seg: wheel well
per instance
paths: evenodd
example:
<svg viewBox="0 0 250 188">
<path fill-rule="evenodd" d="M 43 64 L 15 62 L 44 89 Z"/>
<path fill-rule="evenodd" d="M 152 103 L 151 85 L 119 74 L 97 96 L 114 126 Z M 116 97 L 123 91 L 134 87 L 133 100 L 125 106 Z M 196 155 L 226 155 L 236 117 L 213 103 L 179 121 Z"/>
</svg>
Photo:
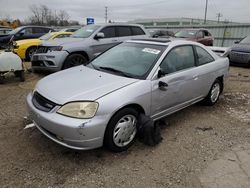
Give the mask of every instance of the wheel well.
<svg viewBox="0 0 250 188">
<path fill-rule="evenodd" d="M 222 85 L 221 86 L 221 93 L 222 93 L 224 86 L 224 76 L 221 76 L 216 79 L 219 80 Z"/>
<path fill-rule="evenodd" d="M 27 54 L 30 49 L 32 48 L 36 48 L 38 46 L 31 46 L 27 48 L 25 52 L 25 59 L 27 59 L 27 55 L 29 54 Z"/>
<path fill-rule="evenodd" d="M 136 104 L 130 104 L 123 107 L 124 108 L 119 109 L 119 111 L 125 108 L 132 108 L 139 112 L 140 113 L 145 114 L 145 111 L 144 110 L 140 105 Z"/>
<path fill-rule="evenodd" d="M 89 57 L 87 53 L 83 51 L 76 51 L 78 52 L 73 52 L 68 55 L 76 54 L 80 54 L 83 55 L 89 62 Z"/>
<path fill-rule="evenodd" d="M 113 116 L 114 118 L 114 114 L 115 115 L 120 111 L 123 109 L 128 108 L 132 108 L 139 112 L 140 113 L 146 114 L 145 113 L 145 112 L 143 108 L 143 107 L 138 104 L 131 104 L 127 105 L 121 108 L 114 113 L 109 120 L 107 125 L 108 127 L 108 125 L 110 122 L 112 118 Z M 105 128 L 104 136 L 105 138 L 106 134 L 107 127 Z"/>
</svg>

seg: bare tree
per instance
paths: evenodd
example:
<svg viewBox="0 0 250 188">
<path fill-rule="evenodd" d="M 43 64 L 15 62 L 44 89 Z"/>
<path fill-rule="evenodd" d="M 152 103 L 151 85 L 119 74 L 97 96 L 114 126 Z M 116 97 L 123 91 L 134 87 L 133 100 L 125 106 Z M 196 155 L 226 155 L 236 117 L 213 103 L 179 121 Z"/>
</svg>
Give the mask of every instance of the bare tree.
<svg viewBox="0 0 250 188">
<path fill-rule="evenodd" d="M 70 17 L 68 13 L 64 10 L 60 10 L 58 14 L 59 24 L 61 26 L 68 25 L 68 21 Z"/>
<path fill-rule="evenodd" d="M 54 11 L 50 9 L 45 5 L 41 5 L 37 6 L 38 5 L 31 5 L 30 8 L 32 15 L 29 19 L 28 19 L 31 24 L 42 25 L 52 25 L 56 26 L 59 25 L 64 26 L 69 24 L 69 19 L 70 17 L 68 13 L 64 10 L 59 10 L 59 12 L 55 10 Z"/>
</svg>

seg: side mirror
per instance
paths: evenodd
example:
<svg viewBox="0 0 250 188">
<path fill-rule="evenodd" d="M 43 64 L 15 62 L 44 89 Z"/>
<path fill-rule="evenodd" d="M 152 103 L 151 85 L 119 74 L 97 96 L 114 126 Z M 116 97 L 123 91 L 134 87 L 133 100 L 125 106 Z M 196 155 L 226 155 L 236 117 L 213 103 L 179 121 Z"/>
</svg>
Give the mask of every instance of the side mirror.
<svg viewBox="0 0 250 188">
<path fill-rule="evenodd" d="M 100 32 L 96 34 L 94 38 L 94 39 L 99 40 L 97 39 L 101 39 L 105 37 L 104 33 Z"/>
<path fill-rule="evenodd" d="M 233 44 L 239 44 L 241 42 L 238 40 L 233 42 L 235 43 Z"/>
<path fill-rule="evenodd" d="M 157 77 L 160 78 L 166 75 L 167 73 L 161 69 L 158 71 Z"/>
</svg>

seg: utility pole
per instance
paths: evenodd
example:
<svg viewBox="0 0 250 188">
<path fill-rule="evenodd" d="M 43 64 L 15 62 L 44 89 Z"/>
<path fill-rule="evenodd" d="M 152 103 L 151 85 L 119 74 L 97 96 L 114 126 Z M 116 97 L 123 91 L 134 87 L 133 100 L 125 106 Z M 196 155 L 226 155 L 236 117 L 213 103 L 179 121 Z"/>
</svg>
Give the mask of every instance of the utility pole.
<svg viewBox="0 0 250 188">
<path fill-rule="evenodd" d="M 205 12 L 204 23 L 205 24 L 206 24 L 207 14 L 207 12 L 208 0 L 206 0 Z"/>
<path fill-rule="evenodd" d="M 107 23 L 108 17 L 108 8 L 109 7 L 105 6 L 105 23 Z"/>
<path fill-rule="evenodd" d="M 220 13 L 215 14 L 218 15 L 215 17 L 218 17 L 218 24 L 220 22 L 220 18 L 224 16 Z"/>
</svg>

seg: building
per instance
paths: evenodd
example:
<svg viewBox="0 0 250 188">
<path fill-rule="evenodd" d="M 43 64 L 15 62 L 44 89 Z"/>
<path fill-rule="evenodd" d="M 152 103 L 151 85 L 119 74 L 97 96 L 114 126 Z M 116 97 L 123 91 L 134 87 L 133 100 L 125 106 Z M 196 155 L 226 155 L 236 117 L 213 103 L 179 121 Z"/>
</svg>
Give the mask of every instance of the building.
<svg viewBox="0 0 250 188">
<path fill-rule="evenodd" d="M 180 26 L 197 25 L 203 25 L 204 23 L 204 19 L 188 18 L 159 18 L 155 19 L 138 19 L 131 21 L 129 21 L 129 23 L 133 23 L 140 24 L 146 26 Z M 213 25 L 218 24 L 218 21 L 212 20 L 207 20 L 206 23 L 208 25 Z M 225 23 L 224 21 L 223 23 Z"/>
</svg>

